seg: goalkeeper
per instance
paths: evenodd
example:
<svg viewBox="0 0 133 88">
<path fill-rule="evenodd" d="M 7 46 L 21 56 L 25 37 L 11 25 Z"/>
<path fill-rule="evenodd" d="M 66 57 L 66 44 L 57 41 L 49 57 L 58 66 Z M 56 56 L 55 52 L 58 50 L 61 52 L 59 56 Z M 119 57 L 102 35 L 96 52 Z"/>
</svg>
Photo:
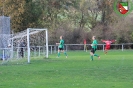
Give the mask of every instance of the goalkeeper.
<svg viewBox="0 0 133 88">
<path fill-rule="evenodd" d="M 60 43 L 56 43 L 56 45 L 60 45 L 58 47 L 58 57 L 60 57 L 60 53 L 61 51 L 64 52 L 64 53 L 67 59 L 67 54 L 64 50 L 64 41 L 62 36 L 60 36 Z"/>
</svg>

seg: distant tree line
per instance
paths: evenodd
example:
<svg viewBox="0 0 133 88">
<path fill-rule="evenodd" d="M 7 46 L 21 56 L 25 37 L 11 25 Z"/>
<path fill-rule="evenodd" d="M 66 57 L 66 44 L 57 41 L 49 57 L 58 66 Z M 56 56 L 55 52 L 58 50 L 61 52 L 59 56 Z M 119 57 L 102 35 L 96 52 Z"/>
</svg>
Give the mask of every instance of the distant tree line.
<svg viewBox="0 0 133 88">
<path fill-rule="evenodd" d="M 11 28 L 13 32 L 19 32 L 24 30 L 28 28 L 48 28 L 49 32 L 49 44 L 55 44 L 55 42 L 59 41 L 59 36 L 63 34 L 65 41 L 65 43 L 83 43 L 83 40 L 86 39 L 88 44 L 89 43 L 91 42 L 91 36 L 94 35 L 99 39 L 99 43 L 101 39 L 115 39 L 118 41 L 115 43 L 129 43 L 133 42 L 133 24 L 132 26 L 133 20 L 133 14 L 129 14 L 129 15 L 125 17 L 121 16 L 121 17 L 114 12 L 114 1 L 116 0 L 0 0 L 0 15 L 10 16 L 11 18 Z"/>
</svg>

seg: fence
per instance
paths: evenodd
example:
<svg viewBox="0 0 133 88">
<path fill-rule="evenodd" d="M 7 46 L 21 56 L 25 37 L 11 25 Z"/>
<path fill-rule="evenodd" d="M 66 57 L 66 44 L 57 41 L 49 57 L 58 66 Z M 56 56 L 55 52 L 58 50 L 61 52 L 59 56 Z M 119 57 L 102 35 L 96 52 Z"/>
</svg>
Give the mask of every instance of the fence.
<svg viewBox="0 0 133 88">
<path fill-rule="evenodd" d="M 22 55 L 21 48 L 23 48 L 23 57 L 27 57 L 27 47 L 15 47 L 13 49 L 11 48 L 0 48 L 0 59 L 4 59 L 3 60 L 10 58 L 14 58 L 19 59 L 21 56 L 22 58 L 21 53 Z M 31 49 L 30 52 L 31 50 L 30 54 L 31 52 L 30 56 L 32 57 L 39 56 L 45 56 L 46 52 L 46 47 L 44 46 L 31 46 L 30 49 Z M 123 44 L 111 44 L 111 50 L 120 50 L 122 51 L 126 50 L 133 49 L 133 43 L 127 43 Z M 65 50 L 68 51 L 86 51 L 85 49 L 86 49 L 84 45 L 85 44 L 65 44 Z M 49 45 L 48 47 L 49 51 L 49 54 L 57 53 L 58 47 L 57 45 Z M 105 44 L 98 44 L 98 50 L 103 50 L 104 52 Z M 87 51 L 90 50 L 91 48 L 91 44 L 86 44 L 87 50 Z"/>
<path fill-rule="evenodd" d="M 28 53 L 27 51 L 27 47 L 15 47 L 11 48 L 12 47 L 8 48 L 0 48 L 0 58 L 1 60 L 12 59 L 18 59 L 27 57 Z M 45 56 L 46 54 L 46 47 L 44 46 L 31 46 L 30 49 L 30 56 L 32 57 L 41 56 Z"/>
<path fill-rule="evenodd" d="M 86 49 L 87 47 L 87 50 L 90 50 L 91 48 L 91 44 L 86 44 L 86 46 L 85 48 L 84 44 L 65 44 L 65 50 L 68 51 L 82 50 L 86 51 Z M 125 43 L 121 44 L 111 44 L 111 51 L 112 49 L 115 50 L 119 50 L 123 51 L 126 50 L 133 49 L 133 43 Z M 58 46 L 56 45 L 49 45 L 49 52 L 50 54 L 55 53 L 57 52 L 58 48 Z M 105 44 L 98 44 L 98 50 L 103 50 L 104 52 Z"/>
</svg>

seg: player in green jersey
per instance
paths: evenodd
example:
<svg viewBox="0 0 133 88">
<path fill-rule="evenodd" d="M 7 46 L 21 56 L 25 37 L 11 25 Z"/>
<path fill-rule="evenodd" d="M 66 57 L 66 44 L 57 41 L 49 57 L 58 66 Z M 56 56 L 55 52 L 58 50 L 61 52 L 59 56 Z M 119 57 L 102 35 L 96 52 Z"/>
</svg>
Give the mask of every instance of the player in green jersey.
<svg viewBox="0 0 133 88">
<path fill-rule="evenodd" d="M 97 43 L 98 45 L 96 38 L 95 40 L 95 36 L 93 36 L 92 39 L 93 41 L 91 45 L 92 46 L 90 54 L 91 55 L 91 59 L 93 62 L 93 56 L 99 57 L 97 58 L 100 59 L 100 56 L 96 54 L 95 53 L 97 49 Z"/>
<path fill-rule="evenodd" d="M 60 43 L 55 43 L 59 45 L 58 48 L 59 46 L 58 51 L 58 57 L 60 57 L 60 53 L 61 51 L 64 52 L 64 53 L 67 59 L 67 54 L 64 50 L 64 41 L 61 35 L 60 38 Z"/>
</svg>

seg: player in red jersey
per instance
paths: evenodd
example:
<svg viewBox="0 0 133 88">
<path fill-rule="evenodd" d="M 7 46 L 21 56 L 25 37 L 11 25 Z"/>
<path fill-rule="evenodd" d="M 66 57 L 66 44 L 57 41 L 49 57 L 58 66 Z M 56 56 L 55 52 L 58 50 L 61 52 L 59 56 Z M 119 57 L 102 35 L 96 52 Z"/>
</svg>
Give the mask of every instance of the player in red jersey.
<svg viewBox="0 0 133 88">
<path fill-rule="evenodd" d="M 106 45 L 104 53 L 107 54 L 107 52 L 110 48 L 111 43 L 115 42 L 117 40 L 100 40 L 105 43 L 106 43 Z"/>
</svg>

